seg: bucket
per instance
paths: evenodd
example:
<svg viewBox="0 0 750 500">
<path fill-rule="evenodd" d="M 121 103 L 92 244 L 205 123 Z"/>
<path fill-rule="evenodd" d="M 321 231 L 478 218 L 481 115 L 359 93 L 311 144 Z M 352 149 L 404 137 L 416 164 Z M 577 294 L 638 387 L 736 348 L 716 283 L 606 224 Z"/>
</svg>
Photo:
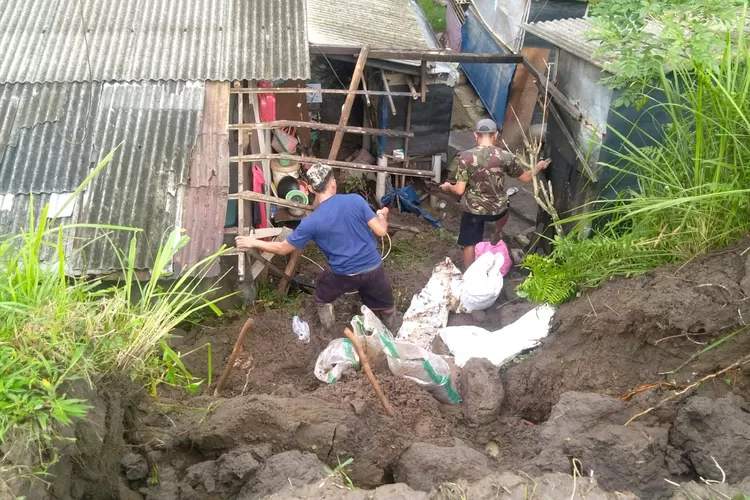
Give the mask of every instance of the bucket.
<svg viewBox="0 0 750 500">
<path fill-rule="evenodd" d="M 286 160 L 275 160 L 277 159 L 271 161 L 271 166 L 273 182 L 277 187 L 282 178 L 288 176 L 293 176 L 296 180 L 299 176 L 299 163 Z"/>
<path fill-rule="evenodd" d="M 287 193 L 286 198 L 287 201 L 293 201 L 298 203 L 307 204 L 309 203 L 309 199 L 305 193 L 299 190 L 292 190 Z M 300 217 L 305 214 L 305 210 L 294 208 L 289 208 L 289 214 L 295 217 Z"/>
</svg>

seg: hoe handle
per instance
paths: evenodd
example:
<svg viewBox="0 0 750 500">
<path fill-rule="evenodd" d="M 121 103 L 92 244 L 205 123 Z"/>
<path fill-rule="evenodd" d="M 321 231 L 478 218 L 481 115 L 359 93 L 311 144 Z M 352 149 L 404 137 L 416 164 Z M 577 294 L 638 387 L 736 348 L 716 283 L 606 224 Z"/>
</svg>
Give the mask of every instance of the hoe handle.
<svg viewBox="0 0 750 500">
<path fill-rule="evenodd" d="M 219 380 L 215 389 L 214 396 L 219 397 L 224 386 L 233 368 L 234 364 L 242 349 L 242 345 L 246 334 L 254 322 L 253 318 L 249 317 L 243 326 L 233 349 L 227 361 L 227 364 Z"/>
<path fill-rule="evenodd" d="M 346 328 L 344 333 L 354 346 L 360 358 L 363 369 L 377 396 L 382 404 L 387 414 L 392 417 L 396 416 L 387 398 L 381 389 L 376 379 L 375 378 L 364 350 L 358 338 L 350 329 Z"/>
</svg>

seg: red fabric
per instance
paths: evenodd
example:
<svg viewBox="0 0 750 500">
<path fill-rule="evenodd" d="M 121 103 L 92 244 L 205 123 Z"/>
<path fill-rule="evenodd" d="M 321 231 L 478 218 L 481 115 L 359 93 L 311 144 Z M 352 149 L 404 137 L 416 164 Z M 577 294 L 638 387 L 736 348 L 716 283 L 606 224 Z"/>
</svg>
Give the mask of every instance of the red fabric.
<svg viewBox="0 0 750 500">
<path fill-rule="evenodd" d="M 252 169 L 253 185 L 253 191 L 261 194 L 264 182 L 264 177 L 261 168 L 257 165 L 253 165 Z M 258 227 L 263 228 L 267 227 L 267 217 L 265 211 L 265 205 L 261 203 L 257 203 L 260 208 L 261 217 L 261 221 Z"/>
<path fill-rule="evenodd" d="M 274 94 L 259 94 L 259 114 L 261 122 L 268 122 L 276 120 L 276 102 Z M 258 82 L 258 88 L 269 88 L 273 87 L 273 83 L 269 81 L 262 81 Z"/>
</svg>

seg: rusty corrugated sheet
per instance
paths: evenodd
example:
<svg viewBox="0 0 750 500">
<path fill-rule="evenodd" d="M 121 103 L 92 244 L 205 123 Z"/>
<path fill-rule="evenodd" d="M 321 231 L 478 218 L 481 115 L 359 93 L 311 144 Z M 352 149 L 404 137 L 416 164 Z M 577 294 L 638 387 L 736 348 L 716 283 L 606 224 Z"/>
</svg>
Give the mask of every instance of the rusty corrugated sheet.
<svg viewBox="0 0 750 500">
<path fill-rule="evenodd" d="M 229 184 L 229 155 L 227 121 L 229 109 L 229 84 L 221 82 L 207 82 L 199 139 L 193 152 L 189 168 L 189 175 L 182 214 L 182 225 L 191 241 L 175 258 L 175 270 L 183 271 L 219 249 L 223 242 Z M 217 275 L 219 270 L 217 264 L 208 275 Z"/>
<path fill-rule="evenodd" d="M 0 0 L 0 83 L 30 83 L 104 81 L 172 80 L 307 79 L 310 67 L 305 9 L 305 0 L 158 0 Z"/>
<path fill-rule="evenodd" d="M 524 145 L 524 139 L 530 126 L 537 103 L 539 94 L 535 79 L 524 66 L 518 65 L 511 86 L 507 110 L 501 136 L 503 142 L 510 150 L 515 151 L 521 149 Z M 546 71 L 550 50 L 538 48 L 525 48 L 520 51 L 542 74 Z"/>
<path fill-rule="evenodd" d="M 604 68 L 609 61 L 608 56 L 596 53 L 601 43 L 589 40 L 588 34 L 592 27 L 590 20 L 583 18 L 571 18 L 542 22 L 530 23 L 523 26 L 526 31 L 553 45 L 562 49 L 600 68 Z"/>
</svg>

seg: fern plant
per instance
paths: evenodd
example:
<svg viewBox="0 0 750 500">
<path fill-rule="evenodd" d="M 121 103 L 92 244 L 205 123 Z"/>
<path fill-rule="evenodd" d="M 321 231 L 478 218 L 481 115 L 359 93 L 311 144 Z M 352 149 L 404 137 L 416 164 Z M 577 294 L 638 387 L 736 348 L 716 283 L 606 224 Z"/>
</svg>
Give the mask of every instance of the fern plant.
<svg viewBox="0 0 750 500">
<path fill-rule="evenodd" d="M 550 257 L 545 257 L 535 254 L 528 254 L 521 267 L 528 270 L 532 273 L 516 288 L 517 295 L 539 303 L 547 303 L 553 305 L 557 305 L 571 298 L 576 294 L 577 288 L 576 283 L 568 275 L 565 265 L 560 264 Z"/>
</svg>

